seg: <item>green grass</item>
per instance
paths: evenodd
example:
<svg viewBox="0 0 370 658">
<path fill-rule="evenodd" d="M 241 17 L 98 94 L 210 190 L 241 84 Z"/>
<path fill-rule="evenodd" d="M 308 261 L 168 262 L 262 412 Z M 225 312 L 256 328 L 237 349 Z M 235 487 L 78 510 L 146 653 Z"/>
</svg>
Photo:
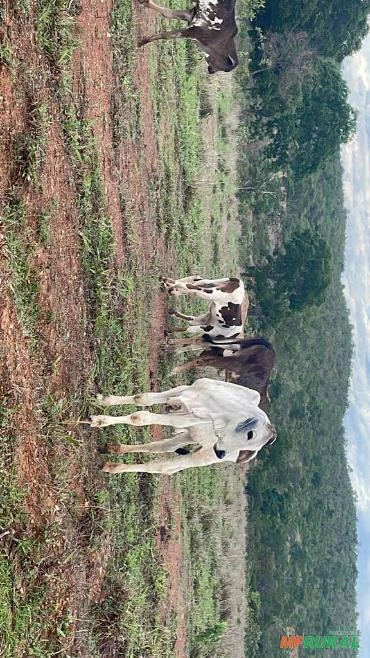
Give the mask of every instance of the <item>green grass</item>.
<svg viewBox="0 0 370 658">
<path fill-rule="evenodd" d="M 73 53 L 78 45 L 74 33 L 74 24 L 75 20 L 72 8 L 74 5 L 67 0 L 38 0 L 35 30 L 37 43 L 39 48 L 46 56 L 51 67 L 55 68 L 58 73 L 67 68 L 70 63 Z"/>
<path fill-rule="evenodd" d="M 21 183 L 34 185 L 38 184 L 43 166 L 45 149 L 47 140 L 47 131 L 49 119 L 49 107 L 44 103 L 32 97 L 33 91 L 27 101 L 28 101 L 27 112 L 27 123 L 26 130 L 22 133 L 16 136 L 14 143 L 15 173 L 17 184 Z"/>
<path fill-rule="evenodd" d="M 58 206 L 59 204 L 57 199 L 51 199 L 47 204 L 44 210 L 40 212 L 37 220 L 38 226 L 38 240 L 44 247 L 48 246 L 50 237 L 52 220 L 58 210 Z"/>
<path fill-rule="evenodd" d="M 33 344 L 36 339 L 35 333 L 39 316 L 38 297 L 39 292 L 38 275 L 32 261 L 34 246 L 30 232 L 27 225 L 27 212 L 25 204 L 21 201 L 13 201 L 6 209 L 2 219 L 6 229 L 5 240 L 9 267 L 11 275 L 9 286 L 14 298 L 21 324 L 26 335 L 30 338 Z"/>
<path fill-rule="evenodd" d="M 53 647 L 55 643 L 45 644 L 45 630 L 48 624 L 48 619 L 43 610 L 45 588 L 38 578 L 39 573 L 35 561 L 37 553 L 37 542 L 27 531 L 27 518 L 23 508 L 23 503 L 26 492 L 19 490 L 15 470 L 11 465 L 11 456 L 18 439 L 12 428 L 12 419 L 16 411 L 2 401 L 0 411 L 0 529 L 1 541 L 0 568 L 0 654 L 5 658 L 15 658 L 24 655 L 44 657 L 47 651 Z M 49 630 L 51 634 L 53 629 L 50 625 Z"/>
<path fill-rule="evenodd" d="M 14 61 L 14 57 L 13 52 L 11 48 L 5 44 L 0 44 L 0 66 L 7 66 L 11 67 L 12 66 Z"/>
<path fill-rule="evenodd" d="M 84 622 L 84 640 L 92 658 L 112 654 L 130 657 L 173 658 L 177 619 L 162 619 L 168 596 L 168 574 L 158 558 L 155 540 L 159 477 L 127 474 L 92 483 L 87 475 L 92 445 L 106 440 L 131 443 L 150 438 L 148 429 L 133 430 L 123 426 L 89 432 L 85 442 L 70 420 L 97 410 L 90 391 L 128 394 L 149 389 L 149 344 L 152 299 L 158 289 L 161 264 L 153 254 L 144 263 L 141 251 L 149 248 L 138 241 L 138 226 L 143 220 L 153 225 L 169 249 L 172 265 L 180 275 L 197 271 L 210 275 L 235 272 L 237 257 L 236 238 L 231 238 L 235 213 L 230 204 L 235 190 L 228 164 L 231 147 L 226 119 L 231 101 L 227 92 L 208 98 L 209 112 L 202 115 L 208 90 L 202 59 L 191 43 L 165 42 L 147 46 L 158 161 L 147 182 L 148 216 L 143 217 L 127 184 L 121 184 L 121 205 L 125 238 L 125 260 L 119 270 L 114 260 L 113 232 L 102 177 L 99 148 L 93 137 L 92 127 L 75 104 L 71 80 L 70 63 L 75 44 L 74 20 L 66 0 L 39 0 L 35 20 L 36 43 L 41 54 L 46 58 L 52 89 L 59 107 L 66 154 L 72 166 L 71 190 L 75 190 L 79 221 L 80 255 L 89 313 L 93 365 L 82 390 L 66 399 L 53 394 L 45 381 L 39 399 L 40 434 L 54 457 L 48 465 L 58 500 L 67 510 L 85 551 L 102 551 L 106 541 L 112 547 L 101 601 L 88 609 L 88 620 Z M 206 469 L 175 476 L 176 486 L 181 488 L 182 502 L 185 581 L 189 588 L 188 648 L 192 658 L 203 658 L 214 649 L 225 615 L 219 600 L 223 580 L 219 569 L 230 532 L 218 510 L 225 494 L 225 478 L 220 470 Z M 0 624 L 4 639 L 0 651 L 6 656 L 70 654 L 69 645 L 74 626 L 67 612 L 53 618 L 49 588 L 42 576 L 42 562 L 56 534 L 65 528 L 51 528 L 33 544 L 20 544 L 8 538 L 9 553 L 0 564 Z M 58 200 L 51 199 L 31 223 L 25 202 L 13 200 L 6 212 L 6 246 L 13 294 L 22 326 L 38 350 L 38 275 L 32 259 L 36 248 L 49 249 L 54 215 L 58 212 Z M 117 87 L 111 106 L 115 146 L 123 149 L 137 143 L 140 159 L 143 143 L 145 109 L 135 74 L 137 60 L 135 15 L 130 0 L 115 0 L 111 18 L 112 43 Z M 37 189 L 43 164 L 47 118 L 46 106 L 38 101 L 31 106 L 31 129 L 22 138 L 17 179 Z M 5 511 L 3 526 L 21 531 L 28 526 L 23 509 L 23 492 L 19 492 L 8 467 L 15 438 L 1 436 L 7 449 L 1 452 Z M 206 118 L 220 119 L 216 148 L 220 155 L 216 174 L 209 180 L 205 171 L 202 135 Z M 84 524 L 70 482 L 70 467 L 78 462 L 89 505 Z M 161 362 L 161 388 L 174 384 L 167 374 L 172 365 L 168 354 Z M 48 367 L 52 374 L 59 370 L 58 356 Z M 61 447 L 69 451 L 67 460 L 59 459 Z M 4 428 L 11 427 L 10 416 L 3 415 Z"/>
</svg>

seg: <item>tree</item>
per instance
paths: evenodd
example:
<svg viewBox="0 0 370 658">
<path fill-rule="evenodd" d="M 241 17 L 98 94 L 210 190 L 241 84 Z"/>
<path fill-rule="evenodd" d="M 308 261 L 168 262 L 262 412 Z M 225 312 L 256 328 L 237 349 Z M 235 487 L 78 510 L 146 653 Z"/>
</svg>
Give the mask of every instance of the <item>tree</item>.
<svg viewBox="0 0 370 658">
<path fill-rule="evenodd" d="M 296 106 L 301 95 L 303 87 L 309 77 L 313 76 L 314 70 L 314 50 L 309 42 L 309 36 L 306 32 L 297 30 L 290 30 L 282 33 L 274 32 L 267 32 L 264 36 L 264 53 L 263 58 L 267 68 L 262 68 L 252 73 L 253 77 L 270 69 L 275 71 L 278 75 L 278 80 L 277 91 L 278 95 L 286 104 Z"/>
<path fill-rule="evenodd" d="M 288 107 L 270 98 L 266 104 L 266 110 L 272 114 L 265 122 L 267 132 L 271 139 L 266 151 L 268 157 L 274 160 L 276 168 L 290 166 L 297 181 L 298 180 L 316 171 L 337 152 L 341 144 L 349 140 L 353 134 L 356 126 L 356 112 L 348 102 L 348 87 L 341 74 L 339 66 L 334 60 L 318 58 L 314 66 L 314 73 L 306 79 L 295 107 Z M 280 105 L 280 111 L 276 108 Z"/>
<path fill-rule="evenodd" d="M 325 293 L 331 280 L 332 264 L 331 252 L 325 240 L 316 232 L 307 229 L 302 232 L 294 234 L 286 245 L 285 250 L 267 258 L 267 262 L 257 268 L 248 268 L 248 273 L 254 276 L 256 284 L 256 296 L 267 319 L 276 323 L 280 321 L 288 313 L 300 311 L 308 307 L 321 305 L 325 299 Z"/>
<path fill-rule="evenodd" d="M 348 86 L 342 77 L 339 65 L 333 60 L 319 58 L 315 64 L 316 74 L 312 81 L 312 86 L 304 88 L 302 102 L 295 115 L 296 132 L 295 137 L 298 146 L 292 166 L 298 178 L 314 171 L 339 150 L 340 145 L 348 141 L 354 133 L 356 125 L 356 111 L 348 104 Z"/>
</svg>

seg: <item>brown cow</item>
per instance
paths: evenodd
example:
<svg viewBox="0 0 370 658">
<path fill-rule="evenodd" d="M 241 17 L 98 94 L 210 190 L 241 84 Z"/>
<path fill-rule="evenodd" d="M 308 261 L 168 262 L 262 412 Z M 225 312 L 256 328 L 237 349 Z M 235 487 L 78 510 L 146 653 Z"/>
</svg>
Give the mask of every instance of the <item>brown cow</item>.
<svg viewBox="0 0 370 658">
<path fill-rule="evenodd" d="M 160 6 L 151 0 L 138 0 L 168 19 L 179 19 L 188 22 L 188 27 L 146 36 L 139 41 L 139 47 L 158 39 L 187 38 L 197 41 L 206 58 L 210 74 L 221 71 L 230 73 L 238 64 L 238 58 L 235 45 L 235 37 L 238 30 L 235 19 L 235 0 L 196 0 L 190 10 L 172 10 Z"/>
<path fill-rule="evenodd" d="M 210 341 L 206 338 L 210 348 L 205 350 L 195 359 L 174 368 L 171 374 L 175 375 L 193 368 L 210 366 L 221 370 L 225 369 L 232 373 L 232 381 L 242 386 L 258 391 L 261 397 L 259 406 L 264 410 L 269 404 L 268 387 L 270 376 L 275 360 L 275 352 L 270 342 L 263 338 L 251 338 L 229 341 Z"/>
</svg>

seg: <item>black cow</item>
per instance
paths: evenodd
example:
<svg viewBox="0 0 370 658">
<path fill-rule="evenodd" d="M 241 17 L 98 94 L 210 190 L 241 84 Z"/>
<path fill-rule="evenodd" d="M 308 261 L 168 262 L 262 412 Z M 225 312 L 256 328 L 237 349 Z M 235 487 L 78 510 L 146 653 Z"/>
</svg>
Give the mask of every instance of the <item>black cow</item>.
<svg viewBox="0 0 370 658">
<path fill-rule="evenodd" d="M 207 336 L 203 338 L 209 345 L 209 349 L 203 351 L 198 358 L 176 367 L 171 374 L 175 375 L 192 368 L 208 366 L 223 370 L 229 371 L 233 374 L 232 381 L 237 384 L 258 391 L 261 397 L 259 406 L 264 410 L 269 404 L 268 387 L 270 376 L 275 360 L 275 352 L 271 344 L 265 338 L 251 338 L 222 341 L 212 341 Z"/>
<path fill-rule="evenodd" d="M 183 38 L 189 38 L 197 41 L 207 60 L 209 73 L 215 73 L 219 71 L 230 72 L 238 65 L 238 59 L 234 39 L 238 30 L 235 19 L 235 0 L 195 0 L 191 10 L 172 10 L 159 6 L 151 0 L 138 0 L 143 4 L 153 9 L 168 19 L 179 19 L 188 22 L 188 27 L 146 36 L 138 42 L 142 46 L 152 41 L 160 39 Z"/>
</svg>

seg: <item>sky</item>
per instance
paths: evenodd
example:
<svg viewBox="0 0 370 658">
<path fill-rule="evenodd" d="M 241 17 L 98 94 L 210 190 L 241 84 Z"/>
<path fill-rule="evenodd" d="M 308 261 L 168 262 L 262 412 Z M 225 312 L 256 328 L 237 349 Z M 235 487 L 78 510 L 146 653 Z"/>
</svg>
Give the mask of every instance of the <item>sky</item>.
<svg viewBox="0 0 370 658">
<path fill-rule="evenodd" d="M 348 447 L 348 458 L 351 469 L 352 484 L 357 498 L 357 505 L 359 548 L 358 567 L 359 571 L 358 594 L 359 627 L 361 635 L 360 658 L 369 658 L 370 654 L 370 169 L 370 168 L 370 35 L 364 40 L 361 50 L 344 61 L 343 73 L 350 90 L 350 103 L 358 110 L 357 132 L 352 142 L 342 147 L 342 163 L 344 171 L 344 188 L 345 204 L 348 211 L 345 262 L 343 281 L 353 329 L 354 350 L 351 383 L 349 394 L 349 408 L 344 420 L 344 424 Z"/>
</svg>

